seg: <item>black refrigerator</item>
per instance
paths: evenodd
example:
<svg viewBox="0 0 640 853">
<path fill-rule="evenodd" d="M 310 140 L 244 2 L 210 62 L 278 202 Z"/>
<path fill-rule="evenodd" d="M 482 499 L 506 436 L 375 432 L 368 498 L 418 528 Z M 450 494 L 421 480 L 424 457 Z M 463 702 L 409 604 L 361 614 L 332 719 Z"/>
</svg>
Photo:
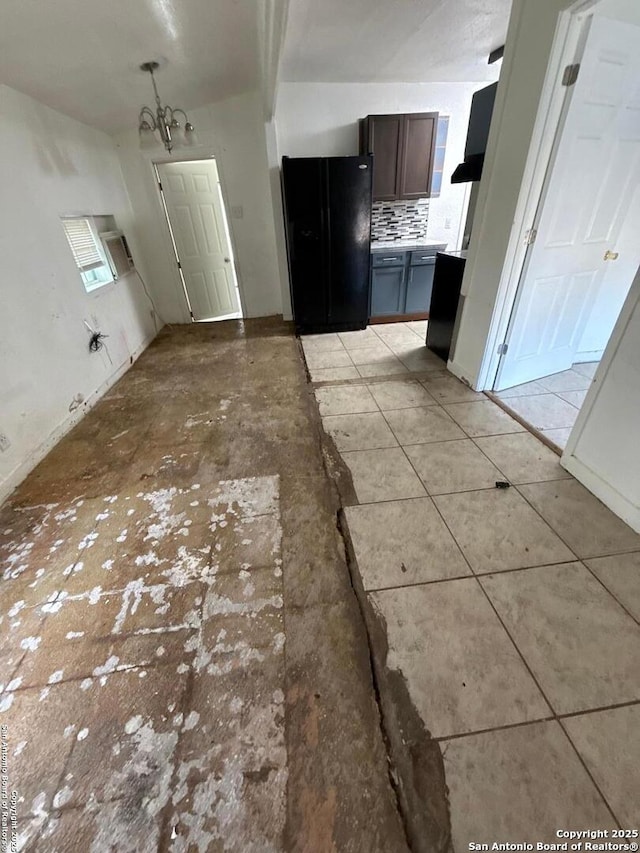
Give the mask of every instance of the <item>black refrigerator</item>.
<svg viewBox="0 0 640 853">
<path fill-rule="evenodd" d="M 315 333 L 364 329 L 368 323 L 370 290 L 370 243 L 373 157 L 358 156 L 311 158 L 283 158 L 282 169 L 283 193 L 291 294 L 296 331 L 300 333 Z"/>
</svg>

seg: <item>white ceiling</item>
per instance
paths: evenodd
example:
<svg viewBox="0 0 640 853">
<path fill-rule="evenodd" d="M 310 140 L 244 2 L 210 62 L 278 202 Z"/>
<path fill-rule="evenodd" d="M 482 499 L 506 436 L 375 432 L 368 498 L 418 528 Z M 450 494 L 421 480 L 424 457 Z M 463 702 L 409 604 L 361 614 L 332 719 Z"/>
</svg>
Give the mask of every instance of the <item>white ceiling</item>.
<svg viewBox="0 0 640 853">
<path fill-rule="evenodd" d="M 291 81 L 340 82 L 480 82 L 497 79 L 496 69 L 486 63 L 491 50 L 504 44 L 512 0 L 291 0 L 281 71 L 282 80 Z"/>
<path fill-rule="evenodd" d="M 162 57 L 168 62 L 156 75 L 162 101 L 188 110 L 257 87 L 259 71 L 256 0 L 1 0 L 0 53 L 0 81 L 84 122 L 109 131 L 135 126 L 141 105 L 154 103 L 150 77 L 137 69 L 141 62 Z"/>
<path fill-rule="evenodd" d="M 137 69 L 141 62 L 155 58 L 167 61 L 156 75 L 163 102 L 192 109 L 260 86 L 259 12 L 282 4 L 284 0 L 2 0 L 0 35 L 0 81 L 78 119 L 111 132 L 135 126 L 140 106 L 154 103 L 150 79 Z M 450 81 L 481 82 L 496 79 L 496 68 L 486 65 L 489 51 L 504 43 L 511 0 L 291 0 L 280 79 L 304 81 L 351 82 L 362 81 L 441 82 Z"/>
</svg>

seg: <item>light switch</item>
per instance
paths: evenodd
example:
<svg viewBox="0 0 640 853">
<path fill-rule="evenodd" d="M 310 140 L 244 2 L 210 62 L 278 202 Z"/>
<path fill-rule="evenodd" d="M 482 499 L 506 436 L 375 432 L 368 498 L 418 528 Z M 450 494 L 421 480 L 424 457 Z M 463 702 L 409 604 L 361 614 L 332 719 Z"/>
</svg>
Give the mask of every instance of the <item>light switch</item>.
<svg viewBox="0 0 640 853">
<path fill-rule="evenodd" d="M 237 206 L 231 206 L 231 212 L 232 218 L 237 219 L 243 219 L 243 206 L 239 205 Z"/>
</svg>

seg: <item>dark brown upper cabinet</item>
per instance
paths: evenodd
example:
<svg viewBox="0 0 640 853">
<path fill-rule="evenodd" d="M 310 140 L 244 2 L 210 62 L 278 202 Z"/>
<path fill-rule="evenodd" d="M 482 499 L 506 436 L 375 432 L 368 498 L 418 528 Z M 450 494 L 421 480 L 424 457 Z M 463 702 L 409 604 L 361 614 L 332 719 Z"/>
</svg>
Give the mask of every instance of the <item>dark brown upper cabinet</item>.
<svg viewBox="0 0 640 853">
<path fill-rule="evenodd" d="M 360 154 L 374 154 L 373 185 L 373 201 L 382 201 L 430 197 L 434 161 L 438 113 L 414 113 L 391 115 L 372 115 L 360 121 Z"/>
</svg>

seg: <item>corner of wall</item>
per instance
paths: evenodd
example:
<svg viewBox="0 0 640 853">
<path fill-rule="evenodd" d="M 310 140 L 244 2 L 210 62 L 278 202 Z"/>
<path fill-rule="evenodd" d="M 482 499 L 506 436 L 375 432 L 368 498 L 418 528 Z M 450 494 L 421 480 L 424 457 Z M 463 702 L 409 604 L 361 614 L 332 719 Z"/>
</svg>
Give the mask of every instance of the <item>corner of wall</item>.
<svg viewBox="0 0 640 853">
<path fill-rule="evenodd" d="M 5 501 L 62 438 L 72 430 L 100 400 L 124 375 L 160 332 L 162 327 L 144 340 L 116 370 L 84 401 L 82 407 L 71 412 L 59 423 L 50 432 L 42 442 L 0 482 L 0 504 Z"/>
</svg>

